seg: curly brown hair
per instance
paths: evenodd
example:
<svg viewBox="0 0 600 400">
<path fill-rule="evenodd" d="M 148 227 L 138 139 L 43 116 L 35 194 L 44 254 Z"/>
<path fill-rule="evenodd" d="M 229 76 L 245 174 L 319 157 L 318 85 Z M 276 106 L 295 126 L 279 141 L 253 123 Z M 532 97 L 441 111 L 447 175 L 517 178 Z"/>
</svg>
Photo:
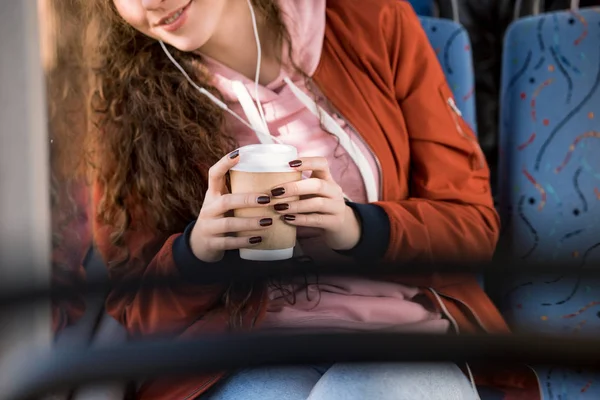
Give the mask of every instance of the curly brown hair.
<svg viewBox="0 0 600 400">
<path fill-rule="evenodd" d="M 194 88 L 164 54 L 159 42 L 137 31 L 124 21 L 117 11 L 112 0 L 67 0 L 78 2 L 86 29 L 83 38 L 83 58 L 86 66 L 89 89 L 88 131 L 83 144 L 87 170 L 103 189 L 94 217 L 112 227 L 111 243 L 122 252 L 118 260 L 110 260 L 112 270 L 127 268 L 128 255 L 124 239 L 127 232 L 134 229 L 152 230 L 161 237 L 182 231 L 189 222 L 198 217 L 207 187 L 207 174 L 210 166 L 236 147 L 236 141 L 228 134 L 224 112 Z M 308 78 L 292 60 L 292 43 L 276 0 L 251 0 L 258 15 L 266 20 L 271 38 L 277 46 L 284 45 L 293 69 Z M 238 327 L 243 310 L 254 289 L 252 282 L 230 284 L 223 297 L 223 306 L 229 310 L 231 327 Z M 180 51 L 170 46 L 169 50 L 196 83 L 222 99 L 217 89 L 210 85 L 210 76 L 199 55 Z"/>
<path fill-rule="evenodd" d="M 85 60 L 89 65 L 91 73 L 90 120 L 92 124 L 86 147 L 93 165 L 94 177 L 103 187 L 103 198 L 97 211 L 101 220 L 115 227 L 114 244 L 119 245 L 132 220 L 145 222 L 146 226 L 162 233 L 180 232 L 199 213 L 207 186 L 207 169 L 237 145 L 227 132 L 223 110 L 211 102 L 190 85 L 165 55 L 157 41 L 139 32 L 126 23 L 117 12 L 112 0 L 81 0 L 87 23 Z M 222 98 L 216 89 L 210 85 L 210 77 L 197 54 L 182 52 L 170 47 L 169 49 L 189 75 L 194 77 L 197 83 Z M 252 0 L 257 12 L 267 19 L 272 33 L 278 40 L 289 43 L 289 37 L 275 0 Z M 144 213 L 143 218 L 131 216 L 133 204 Z"/>
<path fill-rule="evenodd" d="M 85 76 L 84 69 L 80 62 L 81 56 L 81 44 L 76 40 L 78 23 L 77 9 L 74 0 L 65 0 L 59 1 L 41 0 L 39 4 L 40 22 L 40 33 L 43 67 L 46 79 L 46 91 L 48 103 L 48 126 L 50 145 L 50 194 L 52 217 L 53 251 L 63 246 L 62 235 L 69 225 L 80 212 L 80 207 L 86 206 L 77 203 L 72 192 L 74 184 L 72 172 L 77 170 L 77 165 L 81 160 L 73 155 L 81 151 L 81 134 L 86 128 L 86 113 L 82 103 L 85 93 Z M 71 245 L 81 245 L 84 243 L 75 243 Z"/>
<path fill-rule="evenodd" d="M 83 133 L 86 128 L 86 114 L 83 99 L 86 92 L 85 78 L 86 74 L 81 62 L 81 42 L 78 38 L 79 34 L 80 22 L 76 0 L 41 0 L 38 2 L 40 43 L 43 69 L 46 79 L 46 90 L 48 109 L 48 128 L 50 147 L 50 199 L 52 246 L 52 285 L 76 285 L 81 283 L 82 275 L 81 260 L 86 254 L 89 237 L 89 226 L 85 217 L 88 208 L 85 183 L 78 180 L 81 176 L 73 175 L 82 158 L 73 155 L 81 154 Z M 52 298 L 52 306 L 67 312 L 69 324 L 83 314 L 85 305 L 82 299 L 74 299 L 64 300 Z"/>
</svg>

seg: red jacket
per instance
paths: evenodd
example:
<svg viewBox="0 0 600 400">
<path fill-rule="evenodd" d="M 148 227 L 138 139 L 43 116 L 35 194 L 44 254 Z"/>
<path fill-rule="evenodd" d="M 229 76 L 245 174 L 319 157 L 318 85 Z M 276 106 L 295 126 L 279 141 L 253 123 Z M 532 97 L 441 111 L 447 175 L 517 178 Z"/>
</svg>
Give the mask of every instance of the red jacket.
<svg viewBox="0 0 600 400">
<path fill-rule="evenodd" d="M 417 261 L 486 260 L 492 257 L 499 234 L 499 219 L 493 207 L 487 165 L 473 132 L 448 103 L 453 97 L 440 66 L 416 15 L 407 2 L 392 0 L 328 0 L 327 5 L 327 24 L 321 62 L 312 79 L 332 104 L 361 134 L 380 162 L 383 180 L 381 201 L 377 203 L 388 214 L 391 224 L 391 234 L 386 259 L 392 261 Z M 218 306 L 225 285 L 212 285 L 199 290 L 196 286 L 144 291 L 128 294 L 112 293 L 107 300 L 107 310 L 134 335 L 156 334 L 166 327 L 187 337 L 201 333 L 225 331 L 228 319 L 226 311 Z M 471 274 L 453 275 L 434 274 L 420 277 L 396 276 L 394 280 L 421 287 L 435 299 L 431 291 L 437 292 L 463 332 L 510 333 L 500 314 Z M 131 261 L 126 273 L 110 271 L 113 279 L 180 275 L 173 257 L 173 243 L 180 234 L 169 237 L 157 237 L 151 232 L 130 232 L 126 239 Z M 154 381 L 146 383 L 138 393 L 141 399 L 191 399 L 202 393 L 220 379 L 221 373 L 178 381 Z M 479 382 L 523 390 L 524 399 L 538 398 L 537 381 L 531 374 L 521 374 L 516 381 L 513 373 L 478 376 Z M 93 239 L 108 265 L 118 255 L 110 242 L 111 227 L 95 222 Z M 256 291 L 247 310 L 247 326 L 260 324 L 267 304 L 266 291 Z M 94 205 L 99 201 L 103 189 L 96 185 L 93 195 Z"/>
</svg>

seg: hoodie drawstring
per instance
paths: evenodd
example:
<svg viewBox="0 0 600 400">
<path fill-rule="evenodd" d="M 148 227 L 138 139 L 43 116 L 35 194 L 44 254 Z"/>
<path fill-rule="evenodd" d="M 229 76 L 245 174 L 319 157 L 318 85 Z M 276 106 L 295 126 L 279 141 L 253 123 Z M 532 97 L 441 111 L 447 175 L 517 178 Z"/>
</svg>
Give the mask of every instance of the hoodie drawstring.
<svg viewBox="0 0 600 400">
<path fill-rule="evenodd" d="M 170 53 L 163 42 L 159 41 L 162 48 L 172 63 L 178 68 L 193 87 L 246 126 L 254 131 L 261 143 L 282 142 L 270 133 L 259 96 L 258 89 L 258 83 L 262 51 L 257 26 L 255 13 L 251 1 L 247 0 L 251 14 L 255 39 L 257 46 L 257 66 L 254 84 L 256 105 L 243 82 L 236 81 L 232 82 L 232 88 L 246 116 L 247 121 L 233 111 L 223 102 L 207 90 L 195 84 L 190 77 Z M 285 82 L 299 101 L 314 115 L 318 118 L 326 129 L 338 138 L 340 144 L 349 155 L 358 168 L 364 183 L 368 202 L 375 202 L 379 200 L 379 193 L 371 165 L 356 143 L 352 141 L 350 135 L 321 107 L 309 96 L 296 86 L 287 76 Z"/>
</svg>

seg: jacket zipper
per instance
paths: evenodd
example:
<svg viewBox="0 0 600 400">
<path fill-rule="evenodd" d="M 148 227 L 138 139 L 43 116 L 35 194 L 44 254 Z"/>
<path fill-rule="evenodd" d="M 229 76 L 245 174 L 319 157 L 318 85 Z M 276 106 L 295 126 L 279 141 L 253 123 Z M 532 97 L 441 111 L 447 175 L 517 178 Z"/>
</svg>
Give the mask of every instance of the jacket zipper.
<svg viewBox="0 0 600 400">
<path fill-rule="evenodd" d="M 526 366 L 532 371 L 536 378 L 538 384 L 538 388 L 540 397 L 539 396 L 540 400 L 541 400 L 544 398 L 544 394 L 543 392 L 541 380 L 538 373 L 537 372 L 533 367 L 527 364 Z"/>
<path fill-rule="evenodd" d="M 460 124 L 456 116 L 462 118 L 462 113 L 456 104 L 453 98 L 449 97 L 446 102 L 453 112 L 452 115 L 457 129 L 461 136 L 471 142 L 475 150 L 478 154 L 479 168 L 484 168 L 484 161 L 485 157 L 476 139 L 472 138 L 471 136 L 466 134 L 460 126 Z"/>
<path fill-rule="evenodd" d="M 457 334 L 460 334 L 460 330 L 457 323 L 441 300 L 440 296 L 441 296 L 436 290 L 430 287 L 426 288 L 431 292 L 432 292 L 442 312 L 448 319 L 454 328 Z"/>
<path fill-rule="evenodd" d="M 360 141 L 370 153 L 374 159 L 377 167 L 378 173 L 378 179 L 379 183 L 378 192 L 378 200 L 381 201 L 383 193 L 383 174 L 381 164 L 379 158 L 373 150 L 360 134 L 360 133 L 347 118 L 343 115 L 329 102 L 328 102 L 334 114 L 344 121 L 350 128 L 354 134 Z"/>
<path fill-rule="evenodd" d="M 479 325 L 481 329 L 482 329 L 486 332 L 489 332 L 489 329 L 488 329 L 474 310 L 464 302 L 456 298 L 447 295 L 441 294 L 441 296 L 442 296 L 457 302 L 461 304 L 466 308 L 467 308 Z"/>
<path fill-rule="evenodd" d="M 434 288 L 428 288 L 433 294 L 442 312 L 448 319 L 454 328 L 457 334 L 460 334 L 460 330 L 456 321 L 452 316 L 443 303 L 440 296 L 444 296 L 438 293 Z M 468 378 L 470 382 L 475 395 L 478 400 L 482 400 L 477 389 L 476 383 L 470 368 L 469 364 L 465 362 L 465 364 L 468 374 Z"/>
<path fill-rule="evenodd" d="M 199 387 L 197 388 L 182 400 L 186 400 L 193 399 L 198 393 L 200 391 L 207 387 L 207 386 L 213 384 L 218 378 L 216 377 L 214 377 Z"/>
<path fill-rule="evenodd" d="M 331 101 L 327 101 L 328 108 L 329 108 L 346 123 L 363 144 L 365 147 L 371 154 L 375 161 L 378 171 L 379 182 L 378 195 L 378 200 L 381 201 L 383 196 L 383 174 L 381 164 L 379 159 L 377 155 L 364 139 L 360 133 L 348 119 L 333 105 Z M 315 87 L 326 100 L 327 97 L 323 90 L 310 77 L 308 85 L 314 85 Z"/>
<path fill-rule="evenodd" d="M 482 329 L 487 332 L 489 332 L 489 331 L 485 326 L 482 321 L 473 309 L 464 302 L 454 297 L 440 293 L 436 291 L 432 288 L 427 288 L 431 291 L 441 297 L 443 297 L 454 301 L 461 304 L 462 305 L 467 309 L 468 309 L 479 325 L 481 329 Z"/>
<path fill-rule="evenodd" d="M 463 116 L 462 112 L 460 110 L 452 97 L 449 97 L 447 101 L 448 104 L 457 115 L 461 117 Z"/>
</svg>

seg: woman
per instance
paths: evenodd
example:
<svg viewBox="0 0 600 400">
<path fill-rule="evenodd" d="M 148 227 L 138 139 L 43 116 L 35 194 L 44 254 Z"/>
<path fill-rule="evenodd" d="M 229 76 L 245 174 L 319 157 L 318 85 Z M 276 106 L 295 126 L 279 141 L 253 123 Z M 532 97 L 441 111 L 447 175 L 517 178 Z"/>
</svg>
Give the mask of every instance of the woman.
<svg viewBox="0 0 600 400">
<path fill-rule="evenodd" d="M 195 275 L 220 267 L 241 248 L 255 246 L 262 238 L 245 234 L 248 230 L 269 229 L 272 220 L 232 218 L 229 211 L 245 207 L 268 207 L 272 198 L 303 197 L 277 208 L 285 222 L 299 227 L 297 249 L 320 264 L 338 259 L 404 261 L 486 260 L 492 256 L 498 235 L 498 219 L 491 202 L 488 168 L 472 131 L 460 116 L 440 67 L 412 8 L 399 0 L 346 1 L 339 0 L 86 0 L 91 16 L 87 47 L 95 76 L 92 104 L 94 128 L 90 136 L 94 170 L 94 238 L 114 280 L 179 276 L 191 281 Z M 132 336 L 176 334 L 184 339 L 201 333 L 286 327 L 413 330 L 433 332 L 508 332 L 502 318 L 472 276 L 435 277 L 399 277 L 389 280 L 343 278 L 303 284 L 291 281 L 242 288 L 237 285 L 176 286 L 128 293 L 113 291 L 107 301 L 107 310 L 127 328 Z M 472 399 L 477 395 L 457 365 L 409 366 L 394 364 L 257 369 L 210 375 L 182 381 L 146 382 L 137 393 L 141 399 L 330 399 L 341 398 Z M 237 146 L 262 142 L 281 142 L 297 146 L 301 157 L 289 163 L 310 178 L 275 189 L 270 193 L 228 194 L 226 174 L 238 161 Z"/>
</svg>

